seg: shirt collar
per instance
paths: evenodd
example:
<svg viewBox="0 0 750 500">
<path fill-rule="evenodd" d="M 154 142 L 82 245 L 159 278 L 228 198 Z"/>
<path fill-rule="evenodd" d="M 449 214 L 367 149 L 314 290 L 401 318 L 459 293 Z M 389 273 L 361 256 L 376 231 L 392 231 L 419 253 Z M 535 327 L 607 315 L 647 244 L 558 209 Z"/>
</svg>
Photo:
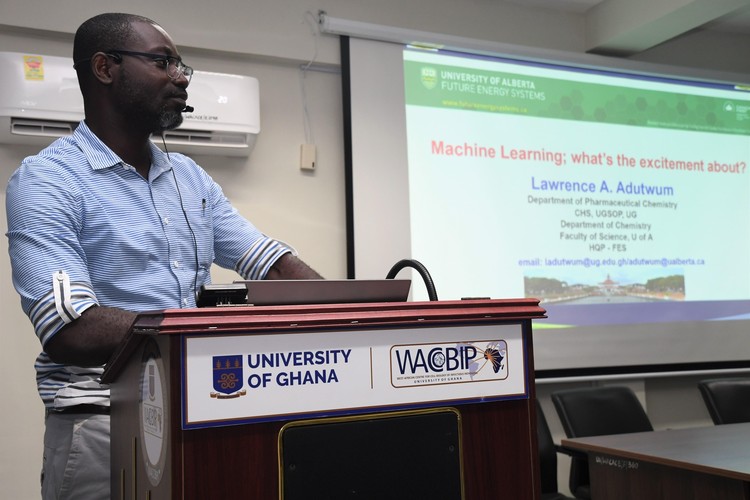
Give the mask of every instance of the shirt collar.
<svg viewBox="0 0 750 500">
<path fill-rule="evenodd" d="M 83 119 L 73 133 L 73 137 L 90 164 L 95 171 L 113 167 L 125 163 L 120 157 L 105 144 L 99 138 L 87 125 Z M 151 155 L 152 159 L 151 172 L 150 177 L 155 178 L 172 168 L 170 160 L 168 155 L 162 151 L 154 144 L 150 142 Z"/>
</svg>

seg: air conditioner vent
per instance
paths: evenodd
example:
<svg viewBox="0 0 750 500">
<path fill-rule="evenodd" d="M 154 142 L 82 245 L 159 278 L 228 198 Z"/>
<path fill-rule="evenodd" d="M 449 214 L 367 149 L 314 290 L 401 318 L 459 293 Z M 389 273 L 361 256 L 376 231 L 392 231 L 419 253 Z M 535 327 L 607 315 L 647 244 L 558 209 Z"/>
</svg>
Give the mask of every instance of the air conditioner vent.
<svg viewBox="0 0 750 500">
<path fill-rule="evenodd" d="M 256 135 L 242 132 L 224 131 L 207 131 L 180 128 L 164 132 L 163 141 L 161 135 L 152 135 L 151 141 L 162 149 L 191 155 L 202 154 L 216 154 L 234 157 L 248 156 L 255 143 Z"/>
<path fill-rule="evenodd" d="M 10 125 L 10 132 L 15 135 L 26 136 L 56 138 L 72 134 L 79 122 L 68 122 L 12 118 Z"/>
<path fill-rule="evenodd" d="M 238 145 L 246 148 L 248 139 L 246 133 L 219 132 L 211 131 L 204 131 L 181 129 L 175 129 L 164 133 L 165 140 L 168 142 L 184 144 L 185 143 L 225 145 Z"/>
</svg>

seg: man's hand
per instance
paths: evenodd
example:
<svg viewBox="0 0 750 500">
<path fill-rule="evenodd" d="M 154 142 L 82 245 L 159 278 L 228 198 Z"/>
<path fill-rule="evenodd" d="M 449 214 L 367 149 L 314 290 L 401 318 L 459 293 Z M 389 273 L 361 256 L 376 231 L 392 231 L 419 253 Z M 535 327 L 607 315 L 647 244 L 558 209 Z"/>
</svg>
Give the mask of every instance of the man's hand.
<svg viewBox="0 0 750 500">
<path fill-rule="evenodd" d="M 290 253 L 288 253 L 279 258 L 267 274 L 265 279 L 270 280 L 305 279 L 323 279 L 321 275 L 316 272 L 300 259 Z"/>
</svg>

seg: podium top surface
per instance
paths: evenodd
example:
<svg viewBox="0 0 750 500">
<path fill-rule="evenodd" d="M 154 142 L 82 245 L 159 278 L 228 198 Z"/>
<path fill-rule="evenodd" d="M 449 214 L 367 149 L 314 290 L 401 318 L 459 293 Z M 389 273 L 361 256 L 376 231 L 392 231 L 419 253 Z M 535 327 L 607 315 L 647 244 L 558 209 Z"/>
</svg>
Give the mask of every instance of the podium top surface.
<svg viewBox="0 0 750 500">
<path fill-rule="evenodd" d="M 488 299 L 422 302 L 399 302 L 254 306 L 230 306 L 189 309 L 171 309 L 140 314 L 133 327 L 136 333 L 159 334 L 192 334 L 241 331 L 260 331 L 319 328 L 360 328 L 370 326 L 412 326 L 436 323 L 520 321 L 546 317 L 544 309 L 540 307 L 538 299 Z"/>
</svg>

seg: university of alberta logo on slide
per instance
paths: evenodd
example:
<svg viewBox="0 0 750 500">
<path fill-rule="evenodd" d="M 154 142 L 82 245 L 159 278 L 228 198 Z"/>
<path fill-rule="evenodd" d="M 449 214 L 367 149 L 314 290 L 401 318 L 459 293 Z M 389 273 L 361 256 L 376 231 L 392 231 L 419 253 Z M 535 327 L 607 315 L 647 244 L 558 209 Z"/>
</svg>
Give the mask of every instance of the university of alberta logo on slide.
<svg viewBox="0 0 750 500">
<path fill-rule="evenodd" d="M 211 391 L 210 395 L 212 398 L 221 399 L 234 398 L 246 395 L 246 391 L 243 387 L 243 376 L 242 355 L 232 355 L 228 356 L 213 356 L 213 387 L 216 392 Z"/>
<path fill-rule="evenodd" d="M 421 82 L 426 89 L 430 90 L 434 89 L 437 85 L 438 81 L 438 74 L 436 69 L 431 67 L 422 67 L 420 77 Z"/>
</svg>

